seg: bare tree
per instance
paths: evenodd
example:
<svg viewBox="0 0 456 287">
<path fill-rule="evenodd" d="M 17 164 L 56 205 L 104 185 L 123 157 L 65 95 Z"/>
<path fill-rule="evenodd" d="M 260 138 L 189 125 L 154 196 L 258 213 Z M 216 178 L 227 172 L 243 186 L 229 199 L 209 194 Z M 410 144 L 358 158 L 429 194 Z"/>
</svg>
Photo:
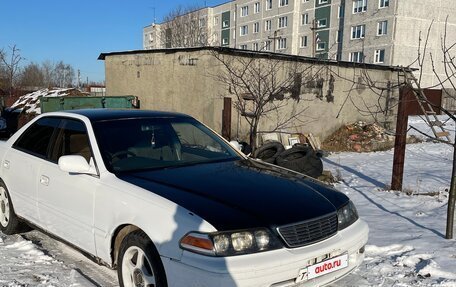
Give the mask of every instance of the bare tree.
<svg viewBox="0 0 456 287">
<path fill-rule="evenodd" d="M 6 86 L 7 78 L 6 74 L 7 75 L 6 69 L 3 63 L 3 61 L 5 54 L 3 50 L 4 49 L 0 49 L 0 89 L 4 89 Z"/>
<path fill-rule="evenodd" d="M 194 6 L 185 8 L 181 6 L 179 6 L 166 15 L 162 24 L 160 26 L 161 31 L 159 39 L 162 45 L 167 48 L 182 47 L 193 47 L 208 46 L 208 30 L 207 15 L 204 15 L 199 7 Z"/>
<path fill-rule="evenodd" d="M 40 88 L 45 86 L 44 76 L 43 72 L 41 68 L 38 64 L 32 62 L 23 68 L 23 70 L 19 78 L 19 85 L 23 87 L 40 87 Z"/>
<path fill-rule="evenodd" d="M 40 66 L 41 71 L 43 75 L 43 81 L 45 86 L 48 87 L 57 86 L 57 82 L 55 73 L 56 65 L 52 62 L 49 60 L 45 60 L 47 61 L 42 62 Z"/>
<path fill-rule="evenodd" d="M 9 58 L 6 53 L 3 53 L 3 54 L 0 60 L 1 60 L 4 66 L 6 71 L 7 83 L 7 87 L 9 91 L 10 95 L 11 95 L 17 79 L 20 69 L 20 63 L 25 59 L 21 56 L 20 51 L 20 49 L 15 45 L 11 46 L 9 46 L 10 52 Z"/>
<path fill-rule="evenodd" d="M 367 108 L 366 106 L 364 112 L 370 113 L 374 116 L 379 113 L 387 113 L 388 109 L 382 108 L 388 105 L 389 98 L 388 94 L 401 88 L 406 87 L 416 94 L 417 101 L 430 106 L 435 110 L 439 109 L 452 120 L 456 122 L 456 117 L 454 113 L 443 105 L 434 103 L 428 100 L 423 91 L 430 88 L 438 88 L 443 90 L 443 94 L 451 98 L 456 102 L 456 43 L 452 38 L 448 37 L 448 22 L 445 23 L 444 33 L 441 36 L 441 44 L 440 51 L 436 52 L 429 48 L 430 37 L 434 21 L 432 21 L 424 36 L 420 33 L 418 42 L 417 57 L 411 64 L 403 68 L 404 78 L 393 83 L 377 83 L 371 80 L 367 71 L 363 72 L 360 79 L 352 79 L 353 85 L 356 86 L 356 82 L 362 82 L 365 87 L 377 93 L 378 97 L 378 106 Z M 434 141 L 446 143 L 453 147 L 453 162 L 447 214 L 446 239 L 453 239 L 454 216 L 456 199 L 456 135 L 452 142 L 435 134 L 430 134 L 415 127 L 411 126 L 410 128 L 415 130 L 425 136 Z M 439 83 L 432 86 L 423 86 L 423 72 L 429 65 L 432 65 L 432 70 Z M 428 125 L 441 125 L 443 130 L 445 129 L 442 122 L 436 121 L 429 121 Z M 416 76 L 413 76 L 411 67 L 418 68 Z M 397 103 L 390 107 L 391 109 L 396 107 Z M 396 133 L 396 137 L 402 136 Z M 347 98 L 351 97 L 349 92 Z M 442 135 L 447 134 L 443 131 Z"/>
<path fill-rule="evenodd" d="M 451 43 L 448 36 L 448 17 L 446 18 L 444 33 L 441 38 L 441 55 L 443 59 L 442 65 L 443 65 L 444 74 L 443 78 L 436 68 L 436 64 L 432 53 L 429 54 L 434 74 L 437 78 L 440 84 L 440 85 L 447 97 L 451 97 L 456 101 L 456 97 L 454 92 L 456 89 L 456 43 L 453 39 Z M 447 142 L 453 146 L 453 163 L 450 188 L 449 193 L 449 197 L 447 213 L 446 239 L 453 239 L 453 233 L 456 198 L 456 132 L 452 143 Z M 456 116 L 443 106 L 438 107 L 451 119 L 456 123 Z"/>
<path fill-rule="evenodd" d="M 325 79 L 321 76 L 324 65 L 317 69 L 314 65 L 280 59 L 274 59 L 253 53 L 249 56 L 232 56 L 214 52 L 213 56 L 218 60 L 222 68 L 222 72 L 214 76 L 216 80 L 226 85 L 234 100 L 234 107 L 245 120 L 249 127 L 249 137 L 250 145 L 255 149 L 257 142 L 257 137 L 260 132 L 273 132 L 285 129 L 301 127 L 309 122 L 305 117 L 305 111 L 309 107 L 301 102 L 323 98 L 323 83 Z M 267 118 L 274 124 L 265 130 L 259 130 L 259 124 L 263 118 Z M 328 103 L 333 100 L 328 94 L 332 93 L 328 89 L 327 98 Z M 301 97 L 302 93 L 311 94 L 310 98 Z M 332 75 L 328 80 L 330 87 L 334 80 Z"/>
<path fill-rule="evenodd" d="M 71 65 L 67 64 L 66 65 L 63 61 L 59 61 L 55 66 L 53 75 L 54 73 L 55 79 L 54 77 L 55 84 L 62 88 L 72 87 L 75 77 L 75 73 L 74 69 Z"/>
</svg>

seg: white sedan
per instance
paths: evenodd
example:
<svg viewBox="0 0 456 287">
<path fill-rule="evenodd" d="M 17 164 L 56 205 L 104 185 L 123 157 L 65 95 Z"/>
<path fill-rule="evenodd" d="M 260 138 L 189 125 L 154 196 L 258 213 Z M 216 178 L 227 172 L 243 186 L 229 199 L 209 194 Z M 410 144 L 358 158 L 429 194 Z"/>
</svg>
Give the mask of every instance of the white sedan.
<svg viewBox="0 0 456 287">
<path fill-rule="evenodd" d="M 59 238 L 99 263 L 117 269 L 120 286 L 130 287 L 151 286 L 157 287 L 178 286 L 192 287 L 259 286 L 269 287 L 292 286 L 324 286 L 344 276 L 362 263 L 368 235 L 368 225 L 360 219 L 352 202 L 343 194 L 315 180 L 291 171 L 245 157 L 230 146 L 226 141 L 195 119 L 183 114 L 133 110 L 78 110 L 80 111 L 50 113 L 39 116 L 16 133 L 6 142 L 0 142 L 0 228 L 5 235 L 21 232 L 26 224 Z"/>
</svg>

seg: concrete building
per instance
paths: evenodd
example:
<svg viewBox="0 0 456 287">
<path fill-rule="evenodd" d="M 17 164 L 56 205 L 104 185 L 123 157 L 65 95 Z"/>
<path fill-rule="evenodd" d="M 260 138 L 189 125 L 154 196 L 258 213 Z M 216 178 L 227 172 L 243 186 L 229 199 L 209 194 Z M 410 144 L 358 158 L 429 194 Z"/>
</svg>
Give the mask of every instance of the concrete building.
<svg viewBox="0 0 456 287">
<path fill-rule="evenodd" d="M 262 61 L 267 64 L 274 60 L 274 80 L 280 83 L 288 76 L 293 82 L 294 99 L 282 103 L 283 95 L 291 91 L 284 90 L 275 95 L 275 103 L 283 108 L 271 113 L 260 121 L 260 130 L 265 131 L 275 130 L 285 133 L 312 133 L 323 138 L 327 136 L 343 124 L 350 123 L 361 120 L 371 122 L 375 120 L 386 125 L 395 123 L 394 115 L 398 97 L 398 89 L 388 88 L 397 84 L 399 70 L 393 67 L 337 61 L 324 61 L 306 57 L 266 52 L 256 52 L 220 47 L 202 47 L 198 48 L 158 49 L 108 53 L 102 53 L 98 59 L 105 60 L 106 86 L 107 96 L 128 95 L 137 95 L 141 102 L 141 108 L 183 112 L 191 115 L 205 123 L 218 132 L 222 131 L 222 112 L 225 98 L 232 98 L 231 115 L 231 138 L 247 139 L 248 125 L 236 106 L 237 99 L 232 86 L 220 80 L 220 75 L 228 74 L 228 68 L 216 57 L 224 57 L 228 63 L 236 65 L 244 62 Z M 277 122 L 277 121 L 297 111 L 304 112 L 277 130 Z M 378 91 L 369 89 L 365 75 L 378 86 L 386 87 L 380 96 Z M 267 69 L 267 65 L 260 67 Z"/>
<path fill-rule="evenodd" d="M 442 75 L 443 71 L 441 55 L 441 40 L 447 20 L 448 24 L 447 39 L 456 39 L 456 6 L 452 1 L 430 0 L 425 1 L 419 0 L 235 0 L 213 7 L 209 7 L 193 12 L 194 16 L 201 18 L 208 36 L 207 45 L 228 47 L 241 49 L 269 51 L 305 56 L 356 62 L 372 63 L 388 66 L 402 65 L 407 66 L 413 63 L 412 68 L 419 68 L 417 60 L 419 46 L 424 47 L 427 31 L 431 27 L 424 61 L 422 86 L 429 87 L 438 84 L 432 70 L 429 53 L 433 53 L 437 72 Z M 145 27 L 143 31 L 144 41 L 144 49 L 179 47 L 166 45 L 167 41 L 159 40 L 165 38 L 166 32 L 162 28 L 170 23 L 162 23 Z M 420 44 L 419 39 L 423 40 Z"/>
</svg>

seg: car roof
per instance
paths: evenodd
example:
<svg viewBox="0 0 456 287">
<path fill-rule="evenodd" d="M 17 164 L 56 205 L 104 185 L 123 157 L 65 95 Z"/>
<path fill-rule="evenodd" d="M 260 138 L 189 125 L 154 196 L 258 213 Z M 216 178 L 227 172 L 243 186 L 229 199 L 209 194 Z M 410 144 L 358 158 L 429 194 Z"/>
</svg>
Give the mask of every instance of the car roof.
<svg viewBox="0 0 456 287">
<path fill-rule="evenodd" d="M 105 109 L 101 108 L 99 109 L 92 109 L 70 110 L 64 112 L 66 112 L 81 115 L 87 117 L 91 122 L 99 121 L 120 119 L 135 118 L 192 118 L 185 114 L 173 112 L 157 111 L 148 110 L 128 109 Z"/>
</svg>

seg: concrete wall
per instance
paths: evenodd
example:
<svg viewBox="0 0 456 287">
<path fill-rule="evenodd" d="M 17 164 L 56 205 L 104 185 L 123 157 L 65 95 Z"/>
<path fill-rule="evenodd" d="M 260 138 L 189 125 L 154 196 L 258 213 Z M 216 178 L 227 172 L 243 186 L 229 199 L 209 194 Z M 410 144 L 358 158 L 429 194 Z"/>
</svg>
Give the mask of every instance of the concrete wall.
<svg viewBox="0 0 456 287">
<path fill-rule="evenodd" d="M 422 40 L 421 45 L 421 53 L 425 58 L 424 62 L 422 87 L 428 87 L 436 85 L 439 81 L 433 72 L 429 54 L 432 53 L 436 69 L 440 77 L 445 77 L 442 63 L 443 61 L 441 41 L 444 35 L 445 29 L 445 21 L 448 20 L 447 33 L 447 45 L 450 46 L 456 42 L 456 6 L 454 1 L 429 0 L 425 1 L 417 0 L 397 0 L 396 15 L 396 29 L 394 37 L 394 49 L 392 62 L 396 65 L 409 65 L 415 61 L 418 56 L 419 42 L 420 36 Z M 423 49 L 428 31 L 431 26 L 425 55 Z M 420 66 L 415 62 L 412 67 L 418 68 Z M 415 73 L 418 77 L 420 73 Z M 452 52 L 453 56 L 456 53 Z"/>
<path fill-rule="evenodd" d="M 218 80 L 216 76 L 227 72 L 213 54 L 219 50 L 205 49 L 196 50 L 142 51 L 132 53 L 105 55 L 107 96 L 128 95 L 138 96 L 141 101 L 141 108 L 174 111 L 190 114 L 217 131 L 221 132 L 223 97 L 231 97 L 235 100 L 228 87 Z M 385 107 L 385 99 L 363 85 L 364 81 L 358 82 L 359 77 L 367 75 L 376 85 L 386 87 L 386 83 L 398 78 L 395 72 L 389 68 L 363 69 L 359 67 L 341 66 L 325 63 L 296 62 L 296 57 L 284 61 L 284 67 L 276 73 L 281 77 L 288 74 L 287 66 L 296 66 L 306 71 L 303 77 L 299 102 L 291 100 L 277 113 L 272 113 L 260 123 L 260 130 L 268 130 L 276 125 L 276 120 L 294 112 L 306 109 L 302 115 L 281 131 L 295 133 L 311 133 L 323 137 L 327 136 L 343 124 L 360 120 L 373 122 L 373 116 L 368 112 Z M 245 121 L 233 107 L 232 116 L 232 136 L 245 139 L 248 131 Z M 306 79 L 310 76 L 323 79 L 323 86 L 319 88 L 309 88 L 309 83 Z M 382 123 L 393 119 L 378 112 L 376 120 Z M 235 56 L 230 52 L 226 57 L 251 57 L 249 53 L 239 53 Z M 332 90 L 333 102 L 327 102 L 328 90 Z M 393 91 L 391 97 L 397 97 L 397 91 Z M 265 59 L 270 55 L 265 53 Z M 379 101 L 382 107 L 378 107 Z"/>
</svg>

